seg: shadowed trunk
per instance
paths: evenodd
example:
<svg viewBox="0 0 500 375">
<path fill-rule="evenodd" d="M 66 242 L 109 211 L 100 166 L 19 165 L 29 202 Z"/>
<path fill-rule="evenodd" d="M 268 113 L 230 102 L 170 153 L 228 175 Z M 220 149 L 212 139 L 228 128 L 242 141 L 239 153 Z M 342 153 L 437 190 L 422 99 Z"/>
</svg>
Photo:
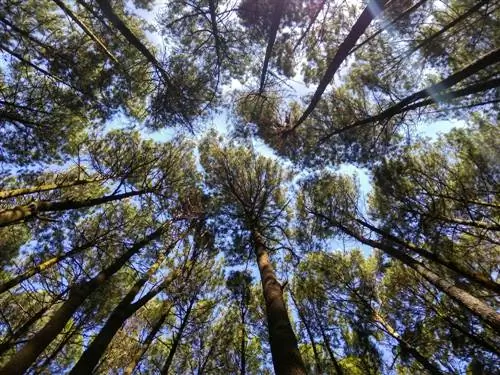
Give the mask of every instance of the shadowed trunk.
<svg viewBox="0 0 500 375">
<path fill-rule="evenodd" d="M 0 371 L 0 375 L 21 375 L 25 373 L 38 357 L 50 344 L 64 328 L 73 315 L 82 304 L 92 293 L 96 289 L 107 282 L 111 276 L 120 270 L 124 264 L 150 242 L 159 237 L 160 237 L 167 227 L 163 226 L 142 240 L 138 242 L 122 255 L 111 265 L 102 271 L 92 279 L 82 284 L 74 286 L 70 292 L 69 297 L 66 301 L 52 316 L 45 326 L 33 336 L 27 344 L 13 356 L 10 360 Z"/>
<path fill-rule="evenodd" d="M 466 291 L 456 286 L 451 282 L 427 268 L 424 264 L 418 261 L 401 251 L 380 242 L 369 239 L 349 228 L 321 214 L 315 213 L 319 217 L 326 221 L 331 225 L 340 229 L 350 236 L 367 245 L 381 250 L 390 256 L 398 260 L 412 269 L 430 283 L 478 317 L 498 332 L 500 332 L 500 315 L 492 308 L 479 299 L 475 297 Z"/>
<path fill-rule="evenodd" d="M 155 273 L 165 258 L 166 254 L 162 254 L 143 277 L 137 281 L 113 311 L 103 327 L 99 333 L 87 348 L 71 371 L 70 375 L 84 375 L 92 373 L 93 370 L 106 350 L 115 335 L 128 318 L 160 292 L 165 286 L 165 282 L 161 286 L 155 288 L 146 294 L 133 304 L 131 303 L 136 297 L 139 292 L 146 283 Z M 168 253 L 172 247 L 167 250 Z"/>
<path fill-rule="evenodd" d="M 8 226 L 16 223 L 34 218 L 36 218 L 39 213 L 46 212 L 50 212 L 63 211 L 89 207 L 144 194 L 149 191 L 144 190 L 130 192 L 79 201 L 75 200 L 55 201 L 37 201 L 24 205 L 0 211 L 0 227 Z"/>
<path fill-rule="evenodd" d="M 407 352 L 431 374 L 434 375 L 443 375 L 444 373 L 440 370 L 439 366 L 433 363 L 419 352 L 415 347 L 405 340 L 374 310 L 373 318 L 375 322 L 379 323 L 383 330 L 385 332 L 398 341 L 401 347 Z"/>
<path fill-rule="evenodd" d="M 272 17 L 272 22 L 269 34 L 263 66 L 261 73 L 259 90 L 259 94 L 263 93 L 265 88 L 265 84 L 268 68 L 269 63 L 272 53 L 276 38 L 280 23 L 286 4 L 286 0 L 277 0 L 274 7 Z"/>
<path fill-rule="evenodd" d="M 130 363 L 124 371 L 124 375 L 131 375 L 134 371 L 139 362 L 150 346 L 157 334 L 160 330 L 169 314 L 172 307 L 171 304 L 168 309 L 163 313 L 161 315 L 154 325 L 146 338 L 142 344 L 140 349 L 133 357 Z"/>
<path fill-rule="evenodd" d="M 189 321 L 189 317 L 196 300 L 196 297 L 192 298 L 184 315 L 180 326 L 172 341 L 172 346 L 170 349 L 168 356 L 164 365 L 161 372 L 162 375 L 168 375 L 169 370 L 178 347 L 180 344 L 185 329 Z"/>
<path fill-rule="evenodd" d="M 359 39 L 364 33 L 374 18 L 375 19 L 383 10 L 385 0 L 371 0 L 367 6 L 356 21 L 348 35 L 338 48 L 336 54 L 330 62 L 325 73 L 321 79 L 315 92 L 312 97 L 308 106 L 301 116 L 289 131 L 294 130 L 304 122 L 313 111 L 315 109 L 328 85 L 333 79 L 335 74 L 341 65 L 346 59 L 349 53 Z"/>
<path fill-rule="evenodd" d="M 265 246 L 264 240 L 258 231 L 252 230 L 252 236 L 257 262 L 261 278 L 263 293 L 266 305 L 266 310 L 269 338 L 274 368 L 276 375 L 302 375 L 306 374 L 306 370 L 298 348 L 297 339 L 293 330 L 288 316 L 288 312 L 284 300 L 282 287 L 276 278 L 274 271 Z"/>
<path fill-rule="evenodd" d="M 319 375 L 323 373 L 321 366 L 321 362 L 319 356 L 319 355 L 312 331 L 303 310 L 302 306 L 300 306 L 295 297 L 293 292 L 290 289 L 290 296 L 296 308 L 299 318 L 304 326 L 312 346 L 313 351 L 316 364 L 316 370 Z"/>
<path fill-rule="evenodd" d="M 319 328 L 322 336 L 324 345 L 327 350 L 329 356 L 331 361 L 334 366 L 337 375 L 343 375 L 343 370 L 336 358 L 334 353 L 330 345 L 329 339 L 327 336 L 320 318 L 315 308 L 313 306 L 313 311 Z"/>
</svg>

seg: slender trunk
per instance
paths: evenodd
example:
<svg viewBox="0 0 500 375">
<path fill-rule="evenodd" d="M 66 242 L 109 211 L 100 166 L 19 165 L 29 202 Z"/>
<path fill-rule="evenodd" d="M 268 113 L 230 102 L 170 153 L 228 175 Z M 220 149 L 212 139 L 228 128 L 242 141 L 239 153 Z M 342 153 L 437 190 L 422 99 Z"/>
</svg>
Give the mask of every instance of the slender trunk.
<svg viewBox="0 0 500 375">
<path fill-rule="evenodd" d="M 322 323 L 321 322 L 321 318 L 319 317 L 315 307 L 313 307 L 313 311 L 323 340 L 324 345 L 327 351 L 331 361 L 336 371 L 336 375 L 343 375 L 343 371 L 342 368 L 337 360 L 333 351 L 330 345 L 329 339 L 327 336 Z"/>
<path fill-rule="evenodd" d="M 292 50 L 293 53 L 295 54 L 296 51 L 316 21 L 324 7 L 325 3 L 326 5 L 326 0 L 322 0 L 320 4 L 319 3 L 318 8 L 313 16 L 310 21 L 308 25 L 299 38 L 295 44 Z"/>
<path fill-rule="evenodd" d="M 33 315 L 20 327 L 16 330 L 0 344 L 0 356 L 1 356 L 15 345 L 15 341 L 24 335 L 34 323 L 41 319 L 45 314 L 52 306 L 46 306 L 38 311 Z"/>
<path fill-rule="evenodd" d="M 316 364 L 316 370 L 318 374 L 322 374 L 323 372 L 321 367 L 321 363 L 316 345 L 312 331 L 306 317 L 305 316 L 303 308 L 299 304 L 296 299 L 293 292 L 290 289 L 290 296 L 295 306 L 298 313 L 299 318 L 304 326 L 312 346 L 313 351 Z"/>
<path fill-rule="evenodd" d="M 51 0 L 55 3 L 62 9 L 64 13 L 70 17 L 103 51 L 110 59 L 116 63 L 120 63 L 118 61 L 107 48 L 101 40 L 84 24 L 82 20 L 65 5 L 63 1 L 59 0 Z"/>
<path fill-rule="evenodd" d="M 301 116 L 289 131 L 294 130 L 304 122 L 313 111 L 315 109 L 328 85 L 332 80 L 341 65 L 345 60 L 356 43 L 366 30 L 372 21 L 374 19 L 383 12 L 385 0 L 371 0 L 367 6 L 363 11 L 353 26 L 351 30 L 345 39 L 338 48 L 336 54 L 330 62 L 325 73 L 321 79 L 317 88 L 311 99 L 310 103 Z"/>
<path fill-rule="evenodd" d="M 145 190 L 141 190 L 90 199 L 80 201 L 75 200 L 57 201 L 37 201 L 24 205 L 0 211 L 0 227 L 3 227 L 34 218 L 41 212 L 48 212 L 63 211 L 89 207 L 144 194 L 148 191 Z"/>
<path fill-rule="evenodd" d="M 350 56 L 352 54 L 364 45 L 374 39 L 377 35 L 381 34 L 384 30 L 388 30 L 393 25 L 397 22 L 409 15 L 425 3 L 428 0 L 421 0 L 416 3 L 401 13 L 394 19 L 390 22 L 382 27 L 377 31 L 372 34 L 368 37 L 362 42 L 354 47 L 349 53 Z"/>
<path fill-rule="evenodd" d="M 272 22 L 271 27 L 269 31 L 269 36 L 262 70 L 260 79 L 259 94 L 263 93 L 265 88 L 265 84 L 268 68 L 269 63 L 272 53 L 276 38 L 280 23 L 286 4 L 286 0 L 277 0 L 274 7 L 272 17 Z"/>
<path fill-rule="evenodd" d="M 148 349 L 159 331 L 163 325 L 170 312 L 172 305 L 170 305 L 167 311 L 162 314 L 157 321 L 142 344 L 140 349 L 133 357 L 130 363 L 124 371 L 124 375 L 131 375 L 139 363 L 141 359 Z"/>
<path fill-rule="evenodd" d="M 440 265 L 444 266 L 462 276 L 496 293 L 500 293 L 500 284 L 499 284 L 481 274 L 472 271 L 454 262 L 444 259 L 437 254 L 409 243 L 379 228 L 359 219 L 355 219 L 356 222 L 387 239 L 421 256 L 426 259 L 434 262 Z"/>
<path fill-rule="evenodd" d="M 241 305 L 240 309 L 241 321 L 241 334 L 240 353 L 241 351 L 240 358 L 240 375 L 245 375 L 246 373 L 246 339 L 245 318 L 245 307 Z M 242 305 L 246 302 L 242 301 Z M 245 296 L 243 296 L 244 300 Z"/>
<path fill-rule="evenodd" d="M 170 349 L 168 356 L 164 365 L 161 372 L 162 375 L 168 375 L 169 370 L 171 365 L 173 361 L 174 356 L 179 345 L 182 339 L 182 336 L 186 327 L 188 323 L 190 314 L 194 305 L 196 298 L 192 298 L 189 304 L 178 331 L 175 335 L 172 342 L 172 346 Z"/>
<path fill-rule="evenodd" d="M 252 230 L 252 237 L 253 242 L 262 284 L 264 298 L 266 306 L 266 311 L 270 345 L 274 368 L 276 375 L 301 375 L 306 374 L 306 370 L 298 348 L 297 339 L 291 325 L 284 299 L 282 287 L 278 281 L 275 274 L 265 246 L 265 242 L 261 235 L 257 230 Z"/>
<path fill-rule="evenodd" d="M 29 194 L 37 193 L 59 189 L 64 188 L 83 185 L 92 183 L 100 181 L 100 179 L 80 179 L 73 181 L 69 182 L 55 183 L 48 183 L 37 186 L 10 190 L 0 191 L 0 200 L 16 197 Z"/>
<path fill-rule="evenodd" d="M 454 73 L 437 83 L 429 86 L 408 96 L 385 110 L 377 114 L 355 122 L 342 128 L 329 133 L 323 137 L 319 142 L 322 143 L 333 136 L 360 126 L 389 119 L 394 116 L 408 110 L 408 108 L 414 109 L 413 107 L 419 106 L 420 103 L 411 104 L 419 100 L 426 99 L 432 96 L 441 96 L 445 99 L 447 94 L 444 91 L 471 76 L 477 73 L 481 70 L 498 63 L 500 60 L 500 48 L 498 48 L 482 56 L 478 59 L 465 67 L 461 70 Z"/>
<path fill-rule="evenodd" d="M 118 31 L 124 36 L 126 40 L 142 54 L 160 73 L 165 82 L 170 89 L 176 89 L 172 84 L 168 74 L 161 64 L 151 52 L 120 18 L 113 10 L 109 0 L 96 0 L 105 18 L 109 20 Z"/>
<path fill-rule="evenodd" d="M 410 56 L 412 54 L 419 49 L 428 44 L 458 24 L 466 19 L 472 14 L 477 11 L 483 6 L 489 2 L 489 0 L 482 0 L 479 1 L 467 11 L 459 16 L 451 22 L 435 33 L 425 39 L 414 47 L 409 51 L 404 54 L 403 58 Z"/>
<path fill-rule="evenodd" d="M 166 256 L 162 254 L 143 277 L 137 280 L 130 290 L 115 308 L 99 333 L 87 348 L 71 371 L 69 375 L 84 375 L 92 373 L 93 370 L 106 350 L 109 344 L 115 335 L 128 318 L 136 311 L 157 294 L 155 293 L 146 299 L 141 298 L 139 303 L 131 304 L 139 292 L 146 283 L 157 270 Z"/>
<path fill-rule="evenodd" d="M 376 323 L 380 324 L 384 332 L 385 332 L 398 341 L 401 347 L 406 351 L 432 375 L 443 375 L 443 373 L 440 369 L 438 365 L 432 362 L 424 356 L 412 345 L 401 337 L 398 332 L 397 332 L 374 310 L 373 318 Z"/>
<path fill-rule="evenodd" d="M 150 242 L 159 237 L 165 230 L 165 226 L 163 226 L 142 240 L 138 242 L 122 255 L 111 265 L 102 271 L 92 279 L 80 285 L 75 285 L 70 292 L 69 297 L 65 303 L 57 310 L 44 327 L 33 336 L 30 340 L 20 351 L 16 353 L 4 367 L 0 369 L 0 375 L 20 375 L 26 372 L 38 357 L 50 344 L 64 328 L 75 312 L 92 293 L 97 288 L 107 282 L 111 276 L 121 269 L 130 258 L 137 253 Z"/>
<path fill-rule="evenodd" d="M 1 294 L 26 280 L 39 273 L 49 268 L 65 259 L 72 257 L 72 256 L 92 247 L 97 242 L 93 241 L 81 246 L 79 246 L 63 254 L 55 256 L 51 258 L 46 260 L 39 264 L 29 269 L 23 273 L 15 277 L 0 285 L 0 294 Z"/>
<path fill-rule="evenodd" d="M 498 332 L 500 332 L 500 315 L 492 308 L 479 299 L 462 289 L 456 286 L 443 277 L 436 274 L 420 262 L 401 251 L 393 248 L 380 242 L 369 239 L 349 228 L 323 215 L 317 214 L 332 225 L 340 229 L 350 236 L 367 245 L 381 250 L 390 256 L 398 260 L 415 271 L 431 284 L 474 314 Z"/>
</svg>

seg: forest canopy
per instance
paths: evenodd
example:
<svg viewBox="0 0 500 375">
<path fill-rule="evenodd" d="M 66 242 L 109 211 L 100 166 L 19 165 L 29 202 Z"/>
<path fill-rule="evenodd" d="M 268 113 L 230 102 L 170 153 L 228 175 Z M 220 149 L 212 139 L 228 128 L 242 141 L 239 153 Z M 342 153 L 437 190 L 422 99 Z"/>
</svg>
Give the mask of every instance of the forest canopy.
<svg viewBox="0 0 500 375">
<path fill-rule="evenodd" d="M 497 374 L 500 368 L 500 141 L 500 1 L 489 0 L 1 0 L 0 5 L 0 375 L 33 374 L 229 374 L 324 375 Z"/>
</svg>

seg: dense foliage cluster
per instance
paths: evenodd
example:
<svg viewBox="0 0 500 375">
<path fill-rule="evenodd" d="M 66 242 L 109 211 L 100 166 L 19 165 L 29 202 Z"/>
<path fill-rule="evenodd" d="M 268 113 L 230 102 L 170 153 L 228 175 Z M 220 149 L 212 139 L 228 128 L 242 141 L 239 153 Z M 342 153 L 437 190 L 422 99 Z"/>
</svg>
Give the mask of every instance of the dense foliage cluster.
<svg viewBox="0 0 500 375">
<path fill-rule="evenodd" d="M 271 374 L 284 375 L 323 374 L 349 375 L 374 374 L 496 374 L 500 367 L 500 132 L 498 128 L 500 73 L 500 2 L 492 0 L 163 0 L 2 0 L 0 10 L 0 374 Z M 457 128 L 429 139 L 423 136 L 444 121 L 455 121 Z M 341 171 L 357 169 L 369 177 L 369 185 L 354 174 Z"/>
</svg>

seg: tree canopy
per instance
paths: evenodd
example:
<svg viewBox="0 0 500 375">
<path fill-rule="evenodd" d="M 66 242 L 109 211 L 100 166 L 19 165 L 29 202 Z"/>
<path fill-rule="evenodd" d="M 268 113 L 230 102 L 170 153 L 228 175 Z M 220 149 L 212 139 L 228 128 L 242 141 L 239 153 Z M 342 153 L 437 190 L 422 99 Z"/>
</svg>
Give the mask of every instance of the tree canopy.
<svg viewBox="0 0 500 375">
<path fill-rule="evenodd" d="M 500 2 L 492 0 L 271 0 L 3 0 L 0 11 L 0 374 L 274 374 L 278 375 L 495 374 L 500 367 L 500 132 L 498 127 L 500 74 Z"/>
</svg>

